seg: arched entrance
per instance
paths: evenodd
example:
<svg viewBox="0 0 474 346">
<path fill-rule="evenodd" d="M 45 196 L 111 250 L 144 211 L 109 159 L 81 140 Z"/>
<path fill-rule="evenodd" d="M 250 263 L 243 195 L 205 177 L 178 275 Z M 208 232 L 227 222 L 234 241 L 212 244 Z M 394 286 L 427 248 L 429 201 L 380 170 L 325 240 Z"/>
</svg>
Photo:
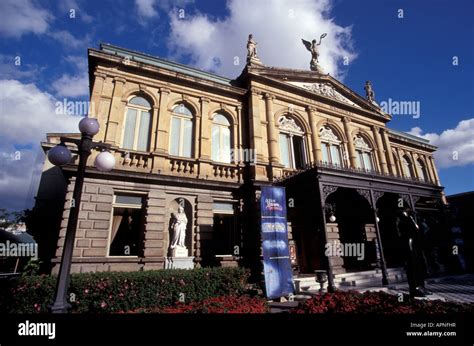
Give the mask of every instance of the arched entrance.
<svg viewBox="0 0 474 346">
<path fill-rule="evenodd" d="M 409 207 L 408 201 L 400 196 L 399 194 L 385 192 L 383 196 L 379 198 L 376 204 L 378 213 L 380 234 L 387 268 L 396 268 L 404 266 L 404 260 L 401 241 L 397 228 L 397 213 L 400 209 Z"/>
<path fill-rule="evenodd" d="M 373 268 L 376 263 L 376 240 L 372 209 L 367 199 L 360 194 L 354 189 L 339 187 L 337 191 L 329 195 L 326 201 L 326 218 L 328 227 L 337 227 L 339 231 L 339 238 L 343 252 L 343 267 L 346 272 L 368 270 Z"/>
<path fill-rule="evenodd" d="M 321 258 L 324 254 L 321 253 L 322 231 L 322 215 L 317 201 L 305 200 L 309 196 L 295 195 L 288 195 L 294 201 L 304 201 L 306 202 L 297 204 L 297 208 L 288 208 L 288 221 L 291 222 L 292 235 L 296 245 L 296 249 L 298 266 L 298 271 L 303 274 L 314 274 L 314 270 L 323 269 Z"/>
</svg>

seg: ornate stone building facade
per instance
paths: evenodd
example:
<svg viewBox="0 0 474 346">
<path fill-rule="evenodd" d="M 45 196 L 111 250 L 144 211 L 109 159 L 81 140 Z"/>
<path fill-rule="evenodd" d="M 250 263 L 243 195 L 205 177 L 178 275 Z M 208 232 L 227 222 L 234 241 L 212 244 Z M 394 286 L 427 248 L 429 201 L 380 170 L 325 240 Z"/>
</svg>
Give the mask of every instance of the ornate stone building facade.
<svg viewBox="0 0 474 346">
<path fill-rule="evenodd" d="M 258 199 L 261 185 L 285 185 L 292 204 L 288 207 L 295 268 L 303 273 L 321 268 L 321 245 L 323 240 L 339 239 L 345 242 L 364 242 L 375 246 L 363 264 L 340 258 L 330 258 L 335 273 L 370 268 L 383 247 L 388 266 L 400 266 L 395 248 L 389 249 L 396 237 L 392 212 L 400 201 L 414 210 L 441 234 L 443 195 L 433 157 L 436 148 L 423 139 L 389 129 L 387 125 L 391 118 L 374 102 L 360 96 L 329 75 L 319 72 L 266 67 L 255 57 L 250 58 L 240 77 L 231 80 L 186 66 L 111 45 L 101 45 L 100 49 L 88 50 L 92 107 L 89 116 L 99 119 L 100 131 L 93 140 L 110 143 L 116 159 L 116 169 L 105 174 L 93 168 L 95 154 L 91 156 L 87 170 L 72 265 L 72 272 L 96 271 L 164 269 L 169 267 L 173 217 L 181 205 L 186 215 L 186 248 L 194 266 L 224 265 L 242 265 L 259 269 L 260 245 Z M 46 162 L 38 198 L 40 208 L 64 197 L 57 232 L 57 246 L 51 254 L 53 271 L 57 271 L 62 249 L 78 159 L 61 169 L 52 167 Z M 43 191 L 53 191 L 48 177 L 64 175 L 65 185 L 58 185 L 57 195 L 45 197 Z M 48 140 L 42 144 L 45 151 L 58 143 L 60 136 L 79 136 L 71 134 L 48 134 Z"/>
</svg>

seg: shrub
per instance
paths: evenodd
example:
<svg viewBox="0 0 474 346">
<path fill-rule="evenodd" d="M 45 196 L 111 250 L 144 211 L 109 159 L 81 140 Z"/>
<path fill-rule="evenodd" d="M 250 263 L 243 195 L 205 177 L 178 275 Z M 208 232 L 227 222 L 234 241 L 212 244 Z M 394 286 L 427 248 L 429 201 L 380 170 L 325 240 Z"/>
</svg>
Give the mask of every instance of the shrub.
<svg viewBox="0 0 474 346">
<path fill-rule="evenodd" d="M 474 304 L 460 304 L 435 300 L 419 300 L 404 296 L 403 301 L 399 301 L 398 296 L 382 292 L 370 292 L 360 293 L 356 291 L 335 291 L 337 292 L 320 294 L 306 301 L 291 312 L 296 313 L 378 313 L 401 314 L 424 313 L 428 314 L 474 312 Z"/>
<path fill-rule="evenodd" d="M 70 287 L 68 293 L 69 301 L 72 306 L 71 311 L 81 313 L 87 312 L 91 313 L 128 311 L 134 309 L 155 307 L 160 308 L 173 305 L 182 298 L 185 303 L 202 301 L 208 298 L 227 295 L 238 295 L 243 294 L 248 276 L 248 272 L 242 268 L 204 268 L 192 270 L 167 270 L 132 272 L 107 272 L 75 274 L 71 275 Z M 48 311 L 48 307 L 53 301 L 54 292 L 56 283 L 56 276 L 42 276 L 22 277 L 12 281 L 0 290 L 0 311 L 10 313 L 43 313 Z"/>
<path fill-rule="evenodd" d="M 128 311 L 128 313 L 230 313 L 234 314 L 263 313 L 269 312 L 269 308 L 265 299 L 257 297 L 241 296 L 222 296 L 220 297 L 209 298 L 199 302 L 193 302 L 189 304 L 178 303 L 173 306 L 161 308 L 139 309 Z"/>
<path fill-rule="evenodd" d="M 40 271 L 40 269 L 42 262 L 41 260 L 31 258 L 24 267 L 22 273 L 23 276 L 34 275 L 38 275 Z"/>
</svg>

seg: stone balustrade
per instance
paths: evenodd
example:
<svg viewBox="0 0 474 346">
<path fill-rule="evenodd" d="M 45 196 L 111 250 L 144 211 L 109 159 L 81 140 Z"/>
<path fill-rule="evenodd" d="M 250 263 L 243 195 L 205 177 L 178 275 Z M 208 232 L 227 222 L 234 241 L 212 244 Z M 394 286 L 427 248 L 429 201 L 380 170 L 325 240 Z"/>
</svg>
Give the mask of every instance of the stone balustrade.
<svg viewBox="0 0 474 346">
<path fill-rule="evenodd" d="M 213 163 L 213 176 L 215 179 L 227 181 L 241 182 L 242 180 L 242 167 L 231 164 Z"/>
</svg>

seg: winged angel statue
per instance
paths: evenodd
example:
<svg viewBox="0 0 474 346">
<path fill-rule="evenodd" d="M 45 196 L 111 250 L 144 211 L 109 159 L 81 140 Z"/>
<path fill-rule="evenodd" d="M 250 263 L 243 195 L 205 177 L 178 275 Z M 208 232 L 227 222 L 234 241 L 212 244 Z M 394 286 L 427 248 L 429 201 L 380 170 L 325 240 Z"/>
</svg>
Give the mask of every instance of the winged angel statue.
<svg viewBox="0 0 474 346">
<path fill-rule="evenodd" d="M 327 36 L 327 33 L 323 33 L 320 37 L 320 40 L 318 44 L 317 41 L 318 40 L 314 39 L 313 38 L 312 42 L 307 41 L 303 39 L 302 40 L 303 43 L 307 50 L 311 52 L 312 56 L 312 58 L 310 64 L 310 69 L 313 71 L 320 71 L 319 63 L 318 58 L 319 58 L 319 54 L 317 46 L 321 45 L 321 42 L 323 38 Z"/>
</svg>

